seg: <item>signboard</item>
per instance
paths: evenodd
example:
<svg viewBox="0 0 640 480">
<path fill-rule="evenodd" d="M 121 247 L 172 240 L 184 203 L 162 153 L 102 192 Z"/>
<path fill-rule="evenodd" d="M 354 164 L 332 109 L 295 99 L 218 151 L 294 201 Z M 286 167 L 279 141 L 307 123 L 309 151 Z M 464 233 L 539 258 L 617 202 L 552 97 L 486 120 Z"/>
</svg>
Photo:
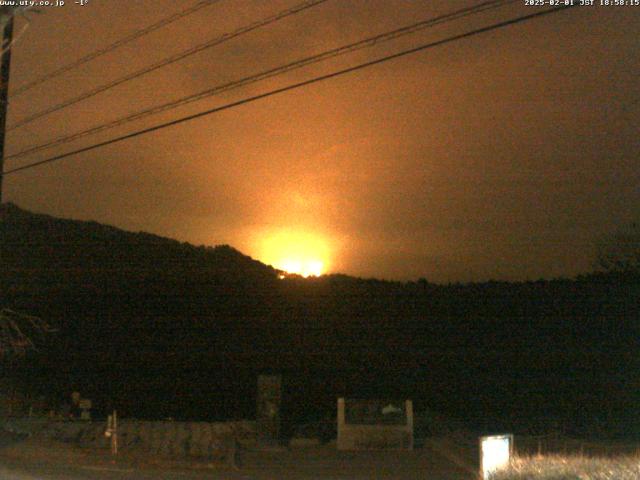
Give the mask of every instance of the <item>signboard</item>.
<svg viewBox="0 0 640 480">
<path fill-rule="evenodd" d="M 346 424 L 361 425 L 402 425 L 406 424 L 406 408 L 405 401 L 363 400 L 345 399 L 345 420 Z"/>
<path fill-rule="evenodd" d="M 413 408 L 411 400 L 367 400 L 338 398 L 338 433 L 337 446 L 339 450 L 403 449 L 413 449 Z"/>
<path fill-rule="evenodd" d="M 485 436 L 480 438 L 480 468 L 481 478 L 485 480 L 489 479 L 492 474 L 499 470 L 508 466 L 510 461 L 513 450 L 513 435 L 508 434 L 503 435 Z"/>
</svg>

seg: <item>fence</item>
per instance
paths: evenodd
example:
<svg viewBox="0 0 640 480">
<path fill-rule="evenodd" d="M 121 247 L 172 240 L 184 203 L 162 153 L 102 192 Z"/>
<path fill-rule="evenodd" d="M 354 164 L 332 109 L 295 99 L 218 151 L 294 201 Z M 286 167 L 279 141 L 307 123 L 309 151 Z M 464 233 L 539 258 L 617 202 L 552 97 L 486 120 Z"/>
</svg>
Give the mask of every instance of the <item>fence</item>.
<svg viewBox="0 0 640 480">
<path fill-rule="evenodd" d="M 142 421 L 122 419 L 118 424 L 118 443 L 122 452 L 138 450 L 169 457 L 186 457 L 216 460 L 227 459 L 234 454 L 237 446 L 250 446 L 255 443 L 255 422 L 243 421 L 210 423 L 206 422 Z M 15 433 L 33 436 L 40 438 L 76 444 L 83 447 L 108 448 L 109 441 L 104 434 L 106 426 L 105 422 L 69 421 L 52 420 L 32 417 L 34 418 L 11 418 L 2 421 L 1 428 Z"/>
</svg>

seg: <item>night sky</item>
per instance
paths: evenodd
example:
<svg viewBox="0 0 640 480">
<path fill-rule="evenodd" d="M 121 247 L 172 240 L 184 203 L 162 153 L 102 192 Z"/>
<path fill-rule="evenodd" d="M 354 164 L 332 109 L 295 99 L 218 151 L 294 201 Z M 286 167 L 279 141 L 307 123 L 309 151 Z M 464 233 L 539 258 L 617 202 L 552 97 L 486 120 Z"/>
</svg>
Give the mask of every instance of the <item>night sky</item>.
<svg viewBox="0 0 640 480">
<path fill-rule="evenodd" d="M 30 210 L 68 218 L 89 219 L 130 230 L 142 230 L 196 244 L 229 244 L 251 256 L 286 270 L 334 272 L 403 280 L 423 277 L 436 282 L 500 279 L 517 280 L 571 276 L 593 270 L 596 243 L 612 232 L 640 218 L 639 120 L 640 6 L 574 8 L 397 59 L 344 76 L 271 97 L 33 169 L 5 177 L 5 199 Z M 285 63 L 480 2 L 476 1 L 330 0 L 8 132 L 8 154 Z M 64 8 L 46 7 L 17 21 L 12 55 L 11 90 L 191 5 L 194 0 L 91 0 L 82 8 L 69 0 Z M 292 0 L 221 0 L 176 22 L 10 100 L 9 124 L 181 51 L 300 3 Z M 450 23 L 182 107 L 24 158 L 6 160 L 7 169 L 412 47 L 542 9 L 522 2 Z"/>
</svg>

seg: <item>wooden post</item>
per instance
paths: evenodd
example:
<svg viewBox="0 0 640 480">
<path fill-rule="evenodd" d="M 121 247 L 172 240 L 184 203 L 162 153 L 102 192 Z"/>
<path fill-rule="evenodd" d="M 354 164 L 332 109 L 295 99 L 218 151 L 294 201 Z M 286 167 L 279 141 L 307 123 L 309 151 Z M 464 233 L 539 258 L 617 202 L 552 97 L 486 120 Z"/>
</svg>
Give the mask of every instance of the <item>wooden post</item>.
<svg viewBox="0 0 640 480">
<path fill-rule="evenodd" d="M 4 52 L 0 61 L 0 153 L 0 203 L 2 203 L 3 183 L 4 159 L 5 141 L 8 98 L 11 57 L 11 46 L 13 35 L 13 30 L 14 20 L 12 14 L 3 29 L 2 36 L 3 39 L 1 48 Z"/>
<path fill-rule="evenodd" d="M 409 437 L 409 445 L 406 447 L 410 450 L 413 450 L 414 446 L 414 427 L 413 408 L 413 404 L 412 400 L 406 400 L 405 403 L 406 422 L 407 434 Z"/>
<path fill-rule="evenodd" d="M 114 410 L 112 415 L 109 415 L 107 421 L 107 427 L 105 435 L 110 438 L 111 452 L 114 457 L 118 454 L 117 427 L 117 412 Z"/>
<path fill-rule="evenodd" d="M 537 455 L 540 457 L 542 453 L 542 448 L 541 439 L 538 439 L 538 450 Z"/>
<path fill-rule="evenodd" d="M 112 453 L 114 456 L 118 454 L 118 444 L 117 421 L 117 412 L 114 410 L 112 418 L 113 426 L 113 432 L 111 438 L 111 447 Z"/>
<path fill-rule="evenodd" d="M 346 449 L 345 441 L 344 437 L 345 423 L 345 399 L 341 397 L 337 400 L 337 450 Z"/>
</svg>

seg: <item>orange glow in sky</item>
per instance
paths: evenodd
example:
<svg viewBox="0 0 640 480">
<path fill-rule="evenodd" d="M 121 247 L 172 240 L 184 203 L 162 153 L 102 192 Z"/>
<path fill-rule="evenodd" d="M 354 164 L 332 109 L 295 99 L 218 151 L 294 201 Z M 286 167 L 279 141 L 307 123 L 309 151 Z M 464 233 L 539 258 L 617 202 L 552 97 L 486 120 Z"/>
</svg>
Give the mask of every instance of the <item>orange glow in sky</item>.
<svg viewBox="0 0 640 480">
<path fill-rule="evenodd" d="M 330 261 L 330 250 L 328 241 L 320 235 L 303 231 L 282 230 L 267 234 L 258 241 L 259 245 L 257 247 L 259 260 L 287 273 L 296 274 L 306 277 L 313 276 L 319 276 L 327 272 Z"/>
</svg>

